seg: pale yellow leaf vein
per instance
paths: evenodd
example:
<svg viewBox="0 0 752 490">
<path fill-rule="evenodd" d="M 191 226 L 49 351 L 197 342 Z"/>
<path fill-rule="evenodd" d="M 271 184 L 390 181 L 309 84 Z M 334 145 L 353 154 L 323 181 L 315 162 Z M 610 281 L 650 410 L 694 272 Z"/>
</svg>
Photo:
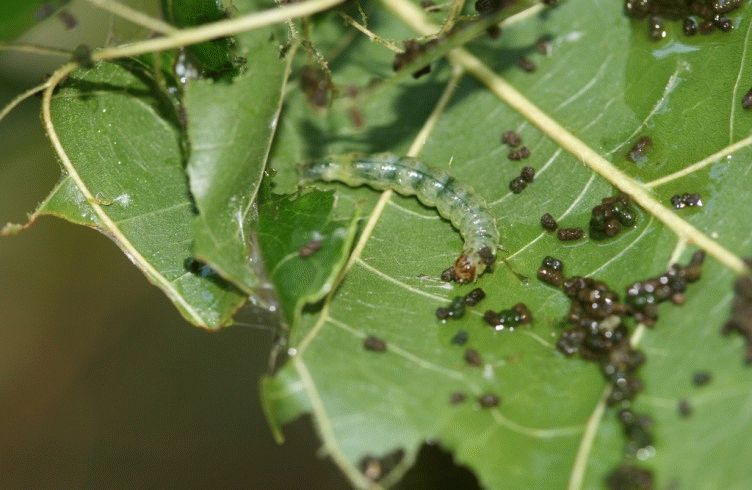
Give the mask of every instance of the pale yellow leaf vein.
<svg viewBox="0 0 752 490">
<path fill-rule="evenodd" d="M 719 162 L 722 158 L 726 157 L 743 148 L 752 145 L 752 135 L 732 144 L 705 158 L 678 171 L 645 184 L 649 188 L 655 188 L 670 182 L 681 178 L 696 172 L 712 164 Z"/>
<path fill-rule="evenodd" d="M 362 258 L 358 257 L 356 261 L 357 264 L 366 270 L 395 285 L 398 287 L 415 294 L 420 295 L 437 302 L 446 302 L 447 298 L 436 295 L 411 286 L 385 273 L 365 262 Z"/>
</svg>

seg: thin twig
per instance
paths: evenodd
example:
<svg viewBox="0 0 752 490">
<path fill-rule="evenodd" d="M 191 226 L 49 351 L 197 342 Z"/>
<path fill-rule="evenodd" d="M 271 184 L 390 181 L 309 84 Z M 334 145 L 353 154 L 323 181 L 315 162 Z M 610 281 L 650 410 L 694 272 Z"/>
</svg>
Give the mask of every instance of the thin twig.
<svg viewBox="0 0 752 490">
<path fill-rule="evenodd" d="M 2 121 L 15 107 L 28 98 L 46 89 L 50 82 L 46 81 L 41 84 L 31 88 L 25 91 L 10 101 L 0 112 L 0 121 Z"/>
<path fill-rule="evenodd" d="M 131 22 L 162 34 L 172 34 L 178 32 L 179 29 L 159 19 L 154 18 L 128 6 L 112 0 L 85 0 L 99 8 Z"/>
<path fill-rule="evenodd" d="M 346 13 L 340 11 L 339 14 L 346 22 L 359 31 L 367 36 L 371 41 L 381 45 L 396 53 L 402 53 L 404 50 L 398 47 L 396 44 L 381 37 L 376 34 L 363 25 L 358 22 Z"/>
<path fill-rule="evenodd" d="M 32 44 L 20 43 L 0 43 L 0 51 L 9 51 L 30 53 L 42 55 L 49 55 L 69 57 L 71 55 L 71 51 L 63 49 Z"/>
<path fill-rule="evenodd" d="M 304 17 L 323 11 L 343 2 L 345 0 L 310 0 L 305 2 L 287 5 L 276 8 L 250 14 L 240 17 L 202 25 L 194 28 L 184 29 L 163 37 L 99 50 L 92 53 L 92 60 L 97 61 L 128 57 L 167 50 L 212 40 L 287 21 L 289 19 Z"/>
</svg>

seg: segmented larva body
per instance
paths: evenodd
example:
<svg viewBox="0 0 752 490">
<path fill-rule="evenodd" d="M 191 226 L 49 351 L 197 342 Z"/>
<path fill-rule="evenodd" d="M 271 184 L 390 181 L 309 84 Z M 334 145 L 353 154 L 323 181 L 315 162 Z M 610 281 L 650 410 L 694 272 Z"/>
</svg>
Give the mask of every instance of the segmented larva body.
<svg viewBox="0 0 752 490">
<path fill-rule="evenodd" d="M 415 196 L 425 205 L 435 207 L 440 215 L 450 221 L 463 237 L 465 244 L 464 251 L 449 270 L 449 278 L 461 283 L 473 281 L 489 267 L 494 264 L 499 243 L 499 234 L 494 220 L 483 199 L 476 195 L 472 189 L 459 183 L 445 171 L 428 166 L 416 159 L 387 153 L 370 155 L 349 154 L 330 157 L 322 161 L 306 164 L 299 167 L 302 183 L 318 180 L 329 182 L 338 181 L 353 187 L 366 185 L 378 190 L 390 189 L 399 194 L 407 196 Z"/>
</svg>

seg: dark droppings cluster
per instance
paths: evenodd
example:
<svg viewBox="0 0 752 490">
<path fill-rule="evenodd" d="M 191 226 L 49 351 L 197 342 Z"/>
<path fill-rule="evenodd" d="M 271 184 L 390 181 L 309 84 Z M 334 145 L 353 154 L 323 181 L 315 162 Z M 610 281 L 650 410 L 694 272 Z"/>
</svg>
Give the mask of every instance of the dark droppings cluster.
<svg viewBox="0 0 752 490">
<path fill-rule="evenodd" d="M 520 325 L 532 323 L 532 314 L 528 308 L 524 303 L 518 303 L 511 308 L 496 312 L 489 310 L 486 311 L 483 317 L 486 323 L 498 331 L 508 328 L 513 328 Z"/>
<path fill-rule="evenodd" d="M 615 236 L 621 232 L 624 227 L 630 227 L 635 225 L 637 218 L 637 214 L 631 204 L 631 200 L 629 196 L 625 194 L 618 194 L 618 195 L 602 199 L 601 204 L 596 206 L 592 209 L 590 222 L 589 225 L 590 237 L 594 239 L 603 239 Z"/>
<path fill-rule="evenodd" d="M 582 228 L 576 227 L 570 227 L 568 228 L 560 228 L 557 233 L 557 236 L 560 241 L 574 241 L 582 239 L 584 236 L 584 232 Z"/>
<path fill-rule="evenodd" d="M 607 400 L 608 406 L 620 406 L 619 419 L 627 439 L 625 450 L 626 462 L 634 461 L 635 456 L 639 459 L 652 451 L 653 438 L 650 431 L 652 423 L 649 417 L 634 413 L 630 408 L 631 401 L 642 390 L 643 384 L 638 375 L 639 368 L 645 361 L 645 355 L 631 345 L 630 338 L 631 333 L 627 323 L 630 318 L 651 325 L 657 318 L 657 303 L 682 295 L 682 300 L 688 283 L 699 280 L 704 253 L 696 252 L 687 266 L 672 265 L 669 271 L 657 278 L 636 282 L 627 288 L 626 302 L 621 302 L 618 294 L 601 281 L 585 277 L 572 277 L 563 282 L 562 289 L 571 300 L 570 310 L 567 319 L 570 326 L 563 331 L 556 345 L 558 350 L 567 356 L 579 355 L 582 359 L 598 363 L 602 374 L 611 387 Z M 652 476 L 650 472 L 625 463 L 610 474 L 606 481 L 608 488 L 652 488 Z"/>
<path fill-rule="evenodd" d="M 702 207 L 703 205 L 702 197 L 696 193 L 686 193 L 682 194 L 678 194 L 674 195 L 670 198 L 671 205 L 676 209 L 682 209 L 686 207 Z"/>
<path fill-rule="evenodd" d="M 439 43 L 439 39 L 433 39 L 424 43 L 423 43 L 413 39 L 404 41 L 404 51 L 396 54 L 393 64 L 393 69 L 395 72 L 399 71 L 433 48 Z M 416 79 L 431 72 L 431 66 L 429 64 L 413 72 L 412 76 Z"/>
<path fill-rule="evenodd" d="M 301 88 L 307 100 L 313 107 L 321 109 L 328 107 L 335 89 L 334 85 L 328 73 L 321 68 L 316 66 L 307 65 L 302 68 L 300 74 L 300 82 Z"/>
<path fill-rule="evenodd" d="M 722 332 L 725 336 L 733 333 L 737 333 L 743 337 L 746 343 L 746 349 L 745 360 L 748 365 L 752 365 L 752 276 L 748 275 L 743 275 L 736 280 L 734 287 L 735 295 L 732 307 L 732 313 L 731 317 L 724 326 Z M 746 259 L 747 265 L 752 267 L 752 259 Z"/>
<path fill-rule="evenodd" d="M 501 139 L 504 144 L 513 148 L 518 146 L 522 144 L 522 139 L 519 134 L 512 130 L 508 130 L 503 133 Z"/>
<path fill-rule="evenodd" d="M 537 272 L 538 279 L 556 287 L 560 287 L 564 280 L 563 272 L 564 268 L 563 262 L 551 256 L 547 256 L 543 260 L 541 265 Z"/>
<path fill-rule="evenodd" d="M 524 72 L 531 73 L 535 71 L 537 67 L 533 61 L 526 57 L 522 57 L 517 60 L 517 64 Z"/>
<path fill-rule="evenodd" d="M 606 481 L 606 487 L 610 490 L 651 490 L 653 487 L 653 474 L 648 470 L 631 465 L 624 464 L 618 467 L 607 476 Z"/>
<path fill-rule="evenodd" d="M 752 109 L 752 89 L 749 89 L 745 94 L 742 99 L 742 107 L 746 110 Z"/>
<path fill-rule="evenodd" d="M 518 161 L 526 159 L 531 155 L 530 151 L 527 147 L 523 146 L 522 147 L 513 149 L 508 153 L 508 158 L 513 161 Z"/>
<path fill-rule="evenodd" d="M 486 297 L 484 290 L 480 288 L 475 288 L 464 296 L 456 296 L 451 302 L 448 307 L 441 307 L 437 308 L 436 313 L 437 318 L 441 320 L 454 319 L 462 318 L 465 312 L 465 306 L 474 306 Z"/>
<path fill-rule="evenodd" d="M 693 374 L 692 379 L 692 383 L 696 386 L 703 386 L 708 384 L 712 381 L 712 376 L 709 372 L 705 371 L 698 371 Z"/>
<path fill-rule="evenodd" d="M 472 366 L 479 367 L 483 365 L 483 361 L 480 355 L 477 350 L 471 348 L 467 348 L 465 352 L 464 358 L 467 364 Z"/>
<path fill-rule="evenodd" d="M 553 216 L 549 213 L 545 213 L 545 214 L 541 216 L 540 222 L 542 227 L 549 232 L 554 232 L 558 228 L 558 224 Z"/>
<path fill-rule="evenodd" d="M 535 171 L 532 167 L 526 166 L 521 171 L 520 175 L 511 180 L 509 186 L 510 189 L 513 193 L 518 194 L 522 192 L 526 188 L 528 184 L 534 182 Z"/>
<path fill-rule="evenodd" d="M 481 408 L 492 408 L 497 407 L 500 403 L 500 398 L 493 394 L 487 393 L 478 397 L 478 402 Z"/>
<path fill-rule="evenodd" d="M 659 303 L 670 300 L 675 304 L 680 305 L 685 302 L 685 294 L 688 284 L 700 279 L 702 272 L 702 266 L 705 255 L 702 251 L 695 252 L 686 267 L 675 263 L 663 274 L 657 277 L 633 283 L 627 288 L 626 299 L 630 314 L 638 321 L 650 326 L 657 321 L 657 307 Z"/>
<path fill-rule="evenodd" d="M 627 158 L 634 163 L 639 163 L 643 162 L 646 158 L 647 152 L 651 149 L 653 144 L 651 138 L 647 136 L 643 136 L 638 139 L 630 150 L 627 154 Z"/>
<path fill-rule="evenodd" d="M 654 40 L 659 40 L 666 37 L 665 20 L 682 20 L 682 32 L 689 37 L 695 35 L 698 31 L 702 34 L 709 34 L 717 30 L 727 33 L 733 29 L 733 22 L 725 15 L 739 8 L 743 4 L 742 0 L 624 0 L 624 12 L 631 17 L 640 19 L 647 18 L 649 37 Z"/>
<path fill-rule="evenodd" d="M 375 336 L 369 335 L 363 340 L 363 345 L 365 349 L 374 352 L 385 352 L 387 348 L 387 345 L 385 341 Z"/>
</svg>

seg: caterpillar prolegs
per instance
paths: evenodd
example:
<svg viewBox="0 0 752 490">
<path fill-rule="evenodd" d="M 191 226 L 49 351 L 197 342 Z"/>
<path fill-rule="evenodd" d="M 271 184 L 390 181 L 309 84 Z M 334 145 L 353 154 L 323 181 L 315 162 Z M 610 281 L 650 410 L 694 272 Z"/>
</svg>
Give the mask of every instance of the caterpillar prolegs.
<svg viewBox="0 0 752 490">
<path fill-rule="evenodd" d="M 368 155 L 354 153 L 330 157 L 322 161 L 301 165 L 299 170 L 302 183 L 318 180 L 329 182 L 338 181 L 353 187 L 364 185 L 380 190 L 390 189 L 399 194 L 407 196 L 416 196 L 422 204 L 433 207 L 459 231 L 465 242 L 464 251 L 450 268 L 441 277 L 461 283 L 472 282 L 495 262 L 499 239 L 499 235 L 494 218 L 489 211 L 484 200 L 469 187 L 459 183 L 445 171 L 428 166 L 416 159 L 387 153 Z"/>
</svg>

